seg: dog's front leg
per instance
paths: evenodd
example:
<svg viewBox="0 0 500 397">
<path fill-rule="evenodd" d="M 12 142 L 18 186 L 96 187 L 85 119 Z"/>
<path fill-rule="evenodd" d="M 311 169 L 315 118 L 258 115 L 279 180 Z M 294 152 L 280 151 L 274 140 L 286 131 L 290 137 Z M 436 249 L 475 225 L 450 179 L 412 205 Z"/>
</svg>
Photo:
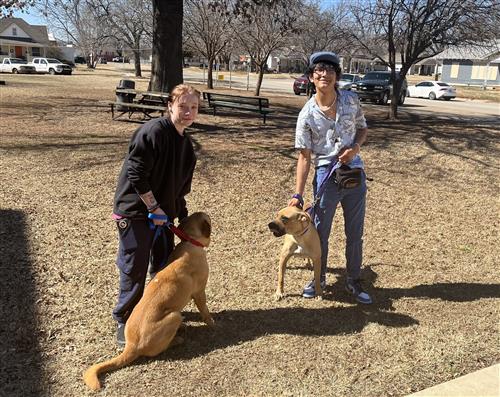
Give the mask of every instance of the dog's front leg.
<svg viewBox="0 0 500 397">
<path fill-rule="evenodd" d="M 209 312 L 206 302 L 206 295 L 204 290 L 202 290 L 202 291 L 194 295 L 193 294 L 193 299 L 201 315 L 203 320 L 208 326 L 212 327 L 216 324 L 215 323 L 212 317 Z"/>
<path fill-rule="evenodd" d="M 286 265 L 288 261 L 292 255 L 293 251 L 290 246 L 284 246 L 281 252 L 279 261 L 278 274 L 278 282 L 277 289 L 275 295 L 275 300 L 281 300 L 284 295 L 284 277 L 286 269 Z"/>
</svg>

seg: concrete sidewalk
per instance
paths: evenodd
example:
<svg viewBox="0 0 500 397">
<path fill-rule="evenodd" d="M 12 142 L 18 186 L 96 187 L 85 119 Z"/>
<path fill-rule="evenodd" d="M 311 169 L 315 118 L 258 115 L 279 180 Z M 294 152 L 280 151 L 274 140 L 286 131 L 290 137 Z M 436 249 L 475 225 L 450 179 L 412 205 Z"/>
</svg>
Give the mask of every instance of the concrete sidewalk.
<svg viewBox="0 0 500 397">
<path fill-rule="evenodd" d="M 500 363 L 492 366 L 441 384 L 429 388 L 412 394 L 406 397 L 500 397 Z"/>
</svg>

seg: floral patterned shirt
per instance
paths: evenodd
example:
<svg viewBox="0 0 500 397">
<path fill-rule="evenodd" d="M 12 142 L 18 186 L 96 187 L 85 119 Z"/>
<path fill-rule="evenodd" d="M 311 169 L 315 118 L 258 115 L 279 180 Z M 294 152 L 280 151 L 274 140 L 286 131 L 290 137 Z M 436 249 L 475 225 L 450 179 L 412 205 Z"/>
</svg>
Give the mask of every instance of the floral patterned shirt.
<svg viewBox="0 0 500 397">
<path fill-rule="evenodd" d="M 337 103 L 336 116 L 335 120 L 327 116 L 322 112 L 317 104 L 314 96 L 306 103 L 299 114 L 296 127 L 295 149 L 312 149 L 315 167 L 328 165 L 343 147 L 351 147 L 354 142 L 357 129 L 367 127 L 366 121 L 357 95 L 349 91 L 343 90 L 337 90 Z M 363 168 L 364 164 L 360 156 L 356 155 L 348 165 L 352 168 Z"/>
</svg>

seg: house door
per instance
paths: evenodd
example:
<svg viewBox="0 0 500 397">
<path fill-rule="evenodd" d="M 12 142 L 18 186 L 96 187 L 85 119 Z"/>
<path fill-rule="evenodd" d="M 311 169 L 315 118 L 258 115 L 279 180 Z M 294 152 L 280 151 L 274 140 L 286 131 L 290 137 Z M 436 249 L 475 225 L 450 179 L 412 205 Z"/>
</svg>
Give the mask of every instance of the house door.
<svg viewBox="0 0 500 397">
<path fill-rule="evenodd" d="M 23 47 L 19 46 L 15 46 L 15 56 L 18 58 L 22 58 L 23 56 Z"/>
</svg>

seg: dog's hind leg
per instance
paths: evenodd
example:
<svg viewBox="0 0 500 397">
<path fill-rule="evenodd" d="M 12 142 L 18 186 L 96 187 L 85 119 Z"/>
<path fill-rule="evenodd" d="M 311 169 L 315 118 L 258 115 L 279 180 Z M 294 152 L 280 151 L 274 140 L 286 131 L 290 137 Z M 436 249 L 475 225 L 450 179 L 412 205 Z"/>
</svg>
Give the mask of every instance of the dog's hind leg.
<svg viewBox="0 0 500 397">
<path fill-rule="evenodd" d="M 159 354 L 168 348 L 168 347 L 176 345 L 182 342 L 182 338 L 176 339 L 176 333 L 182 322 L 182 316 L 180 312 L 175 311 L 168 314 L 162 319 L 154 323 L 154 325 L 145 333 L 148 337 L 147 345 L 141 346 L 140 351 L 143 356 L 153 357 Z"/>
</svg>

